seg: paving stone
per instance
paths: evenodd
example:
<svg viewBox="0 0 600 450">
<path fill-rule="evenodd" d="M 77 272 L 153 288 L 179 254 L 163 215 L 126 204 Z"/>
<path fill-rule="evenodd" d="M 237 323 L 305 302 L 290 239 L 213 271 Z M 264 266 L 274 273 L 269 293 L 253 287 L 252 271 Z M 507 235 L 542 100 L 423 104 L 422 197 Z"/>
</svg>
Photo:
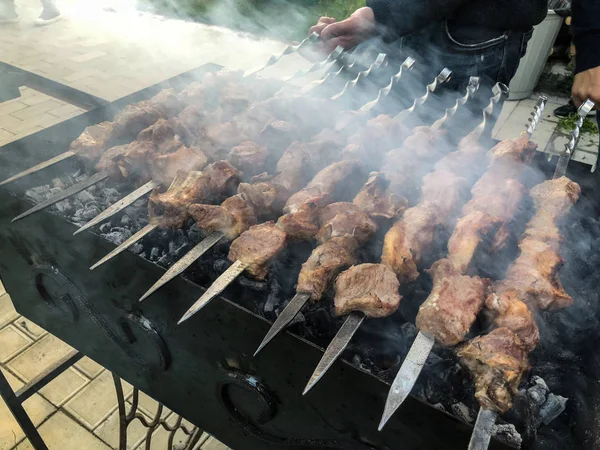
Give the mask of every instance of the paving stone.
<svg viewBox="0 0 600 450">
<path fill-rule="evenodd" d="M 61 411 L 58 411 L 38 428 L 41 436 L 50 450 L 111 450 L 108 446 L 86 429 Z M 29 441 L 25 441 L 17 446 L 16 450 L 34 450 Z"/>
<path fill-rule="evenodd" d="M 0 397 L 0 449 L 11 449 L 24 438 L 24 434 L 3 400 Z M 36 427 L 43 422 L 50 415 L 55 412 L 55 408 L 46 400 L 38 394 L 34 394 L 33 396 L 26 400 L 23 404 L 25 410 Z M 8 371 L 0 368 L 6 377 L 13 390 L 19 389 L 24 383 Z"/>
<path fill-rule="evenodd" d="M 42 396 L 58 407 L 65 403 L 91 381 L 84 375 L 71 367 L 39 391 Z"/>
<path fill-rule="evenodd" d="M 40 373 L 53 365 L 71 351 L 71 347 L 54 336 L 49 333 L 13 359 L 7 364 L 8 368 L 23 380 L 28 381 Z"/>
<path fill-rule="evenodd" d="M 4 140 L 8 140 L 8 139 L 13 137 L 14 135 L 14 134 L 8 131 L 1 128 L 0 129 L 0 142 Z"/>
<path fill-rule="evenodd" d="M 212 436 L 201 446 L 201 450 L 229 450 L 229 447 L 219 441 L 213 437 Z"/>
<path fill-rule="evenodd" d="M 33 342 L 33 340 L 20 331 L 12 324 L 4 328 L 0 332 L 0 363 L 4 363 L 17 354 Z"/>
<path fill-rule="evenodd" d="M 109 371 L 105 371 L 86 386 L 67 403 L 64 408 L 89 429 L 93 430 L 117 408 L 117 399 L 113 382 L 112 375 Z M 130 394 L 132 390 L 131 386 L 124 385 L 123 389 L 126 397 Z"/>
<path fill-rule="evenodd" d="M 37 91 L 35 91 L 35 93 L 25 98 L 21 98 L 20 101 L 21 102 L 29 106 L 35 106 L 44 103 L 44 102 L 52 100 L 54 98 L 47 95 Z M 15 115 L 15 112 L 10 114 Z"/>
<path fill-rule="evenodd" d="M 85 112 L 85 110 L 74 105 L 68 104 L 63 105 L 57 108 L 47 111 L 47 113 L 55 116 L 62 119 L 67 119 L 83 113 Z"/>
<path fill-rule="evenodd" d="M 0 295 L 4 294 L 5 292 L 6 294 L 6 291 L 4 287 L 4 286 L 0 280 Z"/>
<path fill-rule="evenodd" d="M 139 390 L 138 408 L 146 415 L 151 418 L 154 418 L 158 409 L 158 402 L 143 392 Z M 161 415 L 163 418 L 167 417 L 171 414 L 171 410 L 163 406 Z"/>
<path fill-rule="evenodd" d="M 101 365 L 97 363 L 88 357 L 84 357 L 75 364 L 76 368 L 85 374 L 88 378 L 92 379 L 99 375 L 104 369 Z"/>
<path fill-rule="evenodd" d="M 11 116 L 15 117 L 21 120 L 27 121 L 40 115 L 40 114 L 50 110 L 55 109 L 65 104 L 50 97 L 48 97 L 41 102 L 33 106 L 30 106 L 24 109 L 11 113 Z"/>
<path fill-rule="evenodd" d="M 16 311 L 8 294 L 4 293 L 5 294 L 0 294 L 0 329 L 14 320 L 20 316 Z"/>
<path fill-rule="evenodd" d="M 112 448 L 117 448 L 119 444 L 119 417 L 118 410 L 116 410 L 103 422 L 94 430 L 94 434 L 101 439 Z M 138 418 L 131 422 L 127 428 L 127 449 L 134 449 L 142 443 L 146 437 L 147 429 Z M 144 418 L 149 421 L 148 417 Z"/>
<path fill-rule="evenodd" d="M 9 114 L 22 110 L 28 107 L 28 105 L 20 101 L 22 99 L 18 99 L 10 100 L 6 102 L 0 104 L 0 125 L 2 122 L 2 117 Z"/>
<path fill-rule="evenodd" d="M 13 323 L 17 328 L 28 336 L 35 340 L 39 340 L 42 337 L 47 334 L 47 331 L 42 328 L 28 319 L 24 317 L 20 317 Z"/>
</svg>

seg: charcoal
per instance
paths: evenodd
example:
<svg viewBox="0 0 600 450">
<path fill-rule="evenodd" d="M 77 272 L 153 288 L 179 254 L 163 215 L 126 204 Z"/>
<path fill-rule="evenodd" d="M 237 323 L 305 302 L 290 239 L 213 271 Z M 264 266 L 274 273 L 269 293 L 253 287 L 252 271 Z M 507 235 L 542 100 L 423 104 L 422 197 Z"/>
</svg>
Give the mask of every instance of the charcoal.
<svg viewBox="0 0 600 450">
<path fill-rule="evenodd" d="M 536 384 L 532 387 L 527 390 L 527 394 L 530 399 L 536 404 L 540 406 L 546 401 L 546 397 L 548 394 L 548 387 L 544 384 Z M 538 378 L 540 377 L 535 377 Z"/>
<path fill-rule="evenodd" d="M 153 247 L 150 253 L 150 258 L 153 262 L 154 261 L 158 258 L 159 254 L 159 248 L 157 247 Z"/>
<path fill-rule="evenodd" d="M 130 250 L 135 254 L 141 255 L 143 251 L 143 246 L 141 243 L 137 242 L 130 247 Z"/>
<path fill-rule="evenodd" d="M 65 215 L 70 214 L 73 209 L 73 205 L 68 200 L 64 200 L 55 204 L 54 206 L 58 212 Z"/>
<path fill-rule="evenodd" d="M 129 216 L 125 214 L 121 217 L 120 222 L 123 227 L 129 227 L 131 224 L 131 220 Z"/>
<path fill-rule="evenodd" d="M 231 264 L 228 260 L 224 259 L 219 259 L 215 261 L 214 260 L 213 269 L 218 272 L 221 273 L 228 269 Z"/>
<path fill-rule="evenodd" d="M 115 197 L 120 197 L 121 195 L 116 189 L 112 188 L 104 188 L 102 191 L 102 196 L 108 199 L 108 198 Z"/>
<path fill-rule="evenodd" d="M 132 236 L 132 232 L 126 229 L 121 229 L 113 228 L 109 233 L 103 234 L 103 238 L 114 244 L 119 245 L 127 239 Z"/>
<path fill-rule="evenodd" d="M 461 420 L 468 424 L 474 423 L 475 419 L 469 407 L 463 403 L 459 402 L 451 405 L 451 410 L 454 416 L 458 417 Z"/>
<path fill-rule="evenodd" d="M 547 398 L 546 402 L 541 406 L 540 411 L 540 415 L 542 420 L 545 425 L 547 425 L 559 416 L 566 408 L 566 404 L 568 401 L 568 399 L 564 397 L 550 393 Z"/>
<path fill-rule="evenodd" d="M 443 404 L 441 403 L 437 403 L 432 405 L 434 408 L 439 410 L 443 412 L 446 412 L 446 410 Z"/>
<path fill-rule="evenodd" d="M 97 216 L 97 215 L 101 213 L 101 209 L 94 205 L 90 206 L 92 207 L 86 207 L 86 208 L 81 215 L 82 218 L 86 220 L 90 220 Z"/>
<path fill-rule="evenodd" d="M 267 291 L 268 285 L 266 281 L 260 281 L 254 280 L 242 275 L 238 277 L 238 283 L 242 286 L 250 289 L 254 291 Z"/>
<path fill-rule="evenodd" d="M 64 190 L 58 187 L 54 187 L 49 189 L 49 195 L 46 197 L 54 196 Z"/>
<path fill-rule="evenodd" d="M 200 242 L 204 237 L 204 235 L 203 231 L 199 229 L 196 225 L 197 224 L 193 224 L 188 230 L 187 234 L 187 238 L 193 242 L 196 243 Z"/>
<path fill-rule="evenodd" d="M 33 188 L 25 191 L 25 195 L 33 200 L 37 203 L 41 203 L 42 202 L 47 198 L 47 194 L 49 191 L 48 187 L 42 186 L 40 187 Z"/>
<path fill-rule="evenodd" d="M 510 424 L 495 424 L 492 429 L 492 433 L 496 438 L 509 444 L 517 448 L 521 447 L 523 440 L 521 436 L 516 429 L 514 425 Z"/>
<path fill-rule="evenodd" d="M 300 312 L 290 321 L 289 326 L 292 326 L 296 324 L 302 323 L 306 321 L 306 319 L 303 313 L 301 312 Z"/>
<path fill-rule="evenodd" d="M 91 193 L 86 190 L 84 190 L 77 194 L 76 198 L 82 202 L 84 204 L 86 204 L 92 201 L 95 201 L 95 198 Z"/>
<path fill-rule="evenodd" d="M 270 316 L 275 310 L 277 311 L 277 316 L 280 314 L 284 307 L 276 308 L 276 306 L 281 305 L 281 300 L 279 296 L 280 295 L 281 287 L 279 283 L 274 276 L 270 284 L 270 289 L 269 294 L 263 308 L 264 313 Z"/>
<path fill-rule="evenodd" d="M 110 223 L 105 223 L 101 225 L 100 224 L 99 230 L 101 233 L 105 234 L 109 232 L 112 227 Z"/>
</svg>

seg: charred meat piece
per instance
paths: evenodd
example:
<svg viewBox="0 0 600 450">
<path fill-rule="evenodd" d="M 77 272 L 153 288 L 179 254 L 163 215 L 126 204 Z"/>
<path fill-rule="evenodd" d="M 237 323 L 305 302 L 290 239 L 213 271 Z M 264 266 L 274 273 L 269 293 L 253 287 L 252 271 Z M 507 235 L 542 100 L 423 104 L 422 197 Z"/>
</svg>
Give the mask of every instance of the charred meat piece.
<svg viewBox="0 0 600 450">
<path fill-rule="evenodd" d="M 389 182 L 382 173 L 375 172 L 371 174 L 368 180 L 360 191 L 353 200 L 353 203 L 370 216 L 374 218 L 390 219 L 396 217 L 400 217 L 408 206 L 408 202 L 404 197 L 394 194 L 388 190 Z"/>
<path fill-rule="evenodd" d="M 507 328 L 497 328 L 488 334 L 475 338 L 460 348 L 457 353 L 462 365 L 468 369 L 475 379 L 475 396 L 482 407 L 501 413 L 508 411 L 512 406 L 512 396 L 518 392 L 518 387 L 522 376 L 529 367 L 527 355 L 523 344 L 518 336 Z"/>
<path fill-rule="evenodd" d="M 397 311 L 401 298 L 399 291 L 399 283 L 394 273 L 386 266 L 382 264 L 362 264 L 353 267 L 341 273 L 337 278 L 335 285 L 335 315 L 342 316 L 358 310 L 368 317 L 373 318 L 387 317 Z"/>
<path fill-rule="evenodd" d="M 208 163 L 208 158 L 199 148 L 189 147 L 182 145 L 176 151 L 166 154 L 154 157 L 150 162 L 152 174 L 152 179 L 164 185 L 169 185 L 176 176 L 179 171 L 198 171 L 203 169 Z"/>
<path fill-rule="evenodd" d="M 358 247 L 358 241 L 352 237 L 347 236 L 343 237 L 334 237 L 315 248 L 308 259 L 302 266 L 298 279 L 297 292 L 310 294 L 310 301 L 315 302 L 320 300 L 331 282 L 340 272 L 356 263 L 356 250 Z"/>
<path fill-rule="evenodd" d="M 266 278 L 269 266 L 271 262 L 284 247 L 287 239 L 287 234 L 283 231 L 273 222 L 267 222 L 265 223 L 253 226 L 243 233 L 236 239 L 232 243 L 229 251 L 228 258 L 231 261 L 239 260 L 247 266 L 246 270 L 250 275 L 259 280 Z"/>
<path fill-rule="evenodd" d="M 248 140 L 247 136 L 238 130 L 233 122 L 224 122 L 222 123 L 210 124 L 206 125 L 202 136 L 197 139 L 197 145 L 202 147 L 208 145 L 207 147 L 211 149 L 213 153 L 209 155 L 213 160 L 221 160 L 225 159 L 233 147 L 239 145 Z"/>
<path fill-rule="evenodd" d="M 358 161 L 342 161 L 328 166 L 317 174 L 306 187 L 290 197 L 284 208 L 285 215 L 280 217 L 277 223 L 292 238 L 305 240 L 314 237 L 319 229 L 316 214 L 325 206 L 338 199 L 343 198 L 344 194 L 352 190 L 353 185 L 362 178 L 362 163 Z"/>
<path fill-rule="evenodd" d="M 419 276 L 417 264 L 433 244 L 436 221 L 436 208 L 418 207 L 407 209 L 402 219 L 397 221 L 394 225 L 385 235 L 381 260 L 396 273 L 401 283 L 413 281 Z"/>
<path fill-rule="evenodd" d="M 184 105 L 181 101 L 175 89 L 171 88 L 162 90 L 157 94 L 149 100 L 159 109 L 162 118 L 169 118 L 175 116 L 180 113 Z"/>
<path fill-rule="evenodd" d="M 128 105 L 115 116 L 114 125 L 115 133 L 121 136 L 127 134 L 136 135 L 141 131 L 158 120 L 161 116 L 162 110 L 155 105 L 151 100 L 146 100 L 134 104 Z"/>
<path fill-rule="evenodd" d="M 377 231 L 377 226 L 365 212 L 352 203 L 338 202 L 327 206 L 320 212 L 319 217 L 320 228 L 316 236 L 318 242 L 322 244 L 333 238 L 342 237 L 351 237 L 356 240 L 358 244 L 363 244 Z"/>
<path fill-rule="evenodd" d="M 253 183 L 241 183 L 238 188 L 238 192 L 248 204 L 249 203 L 260 217 L 272 219 L 275 216 L 279 215 L 289 197 L 289 192 L 282 186 L 271 181 Z"/>
<path fill-rule="evenodd" d="M 189 209 L 191 215 L 199 228 L 209 232 L 219 231 L 223 233 L 228 240 L 233 240 L 249 228 L 257 223 L 257 220 L 253 208 L 238 194 L 228 198 L 220 205 L 196 204 L 191 205 Z"/>
<path fill-rule="evenodd" d="M 296 126 L 288 122 L 281 120 L 273 120 L 266 124 L 261 131 L 258 139 L 261 144 L 267 146 L 272 154 L 277 158 L 280 158 L 284 150 L 290 146 L 299 137 L 297 131 Z"/>
<path fill-rule="evenodd" d="M 521 254 L 508 270 L 504 280 L 498 283 L 496 291 L 500 294 L 509 289 L 513 289 L 521 300 L 531 307 L 539 309 L 556 309 L 570 306 L 574 300 L 565 291 L 560 281 L 558 273 L 564 262 L 560 255 L 549 244 L 529 238 L 524 238 L 519 245 Z"/>
<path fill-rule="evenodd" d="M 86 127 L 82 134 L 70 144 L 70 150 L 74 152 L 82 159 L 89 164 L 95 164 L 102 155 L 102 154 L 109 146 L 113 138 L 114 126 L 112 122 L 102 122 L 96 125 Z"/>
<path fill-rule="evenodd" d="M 206 167 L 205 171 L 185 173 L 180 172 L 166 192 L 160 193 L 157 187 L 150 196 L 148 206 L 149 210 L 150 222 L 162 228 L 182 228 L 189 217 L 188 206 L 194 203 L 200 203 L 219 202 L 231 195 L 239 182 L 241 173 L 227 162 L 219 161 Z"/>
<path fill-rule="evenodd" d="M 232 148 L 227 158 L 228 161 L 242 172 L 245 176 L 250 177 L 261 173 L 265 170 L 269 153 L 266 147 L 257 144 L 251 141 L 246 141 L 237 146 Z"/>
<path fill-rule="evenodd" d="M 433 288 L 431 293 L 420 308 L 416 320 L 416 324 L 419 330 L 435 338 L 437 342 L 445 346 L 453 346 L 463 341 L 475 321 L 477 316 L 483 305 L 490 285 L 490 281 L 476 276 L 472 277 L 462 275 L 454 267 L 451 261 L 447 259 L 440 259 L 428 271 L 433 277 Z"/>
<path fill-rule="evenodd" d="M 520 338 L 527 352 L 531 352 L 536 347 L 539 342 L 540 337 L 539 330 L 535 322 L 533 315 L 527 305 L 519 299 L 516 290 L 512 289 L 508 289 L 500 294 L 492 293 L 488 296 L 485 303 L 486 309 L 486 314 L 492 320 L 495 327 L 500 328 L 508 328 Z"/>
</svg>

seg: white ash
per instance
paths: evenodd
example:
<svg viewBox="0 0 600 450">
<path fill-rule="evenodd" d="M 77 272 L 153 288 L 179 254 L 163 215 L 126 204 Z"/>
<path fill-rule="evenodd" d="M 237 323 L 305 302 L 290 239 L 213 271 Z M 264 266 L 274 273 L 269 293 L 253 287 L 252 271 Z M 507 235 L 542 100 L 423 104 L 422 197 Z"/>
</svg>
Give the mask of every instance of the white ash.
<svg viewBox="0 0 600 450">
<path fill-rule="evenodd" d="M 518 432 L 513 424 L 495 424 L 492 429 L 492 435 L 497 439 L 505 442 L 517 448 L 521 448 L 523 440 L 520 433 Z"/>
<path fill-rule="evenodd" d="M 432 405 L 434 408 L 439 410 L 443 412 L 446 412 L 446 409 L 442 403 L 437 403 Z"/>
<path fill-rule="evenodd" d="M 565 410 L 568 399 L 564 397 L 550 393 L 547 398 L 545 402 L 540 409 L 540 416 L 542 421 L 546 426 L 550 423 L 560 415 Z"/>
</svg>

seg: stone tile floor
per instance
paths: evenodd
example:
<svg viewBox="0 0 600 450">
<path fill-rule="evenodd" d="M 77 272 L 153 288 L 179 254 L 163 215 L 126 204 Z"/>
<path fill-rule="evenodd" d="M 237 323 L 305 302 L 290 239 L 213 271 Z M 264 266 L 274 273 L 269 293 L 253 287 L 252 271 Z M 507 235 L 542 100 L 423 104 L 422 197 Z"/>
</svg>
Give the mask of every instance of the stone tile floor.
<svg viewBox="0 0 600 450">
<path fill-rule="evenodd" d="M 134 12 L 134 0 L 59 0 L 65 19 L 49 27 L 36 29 L 31 22 L 39 13 L 39 0 L 17 0 L 21 23 L 0 28 L 0 60 L 69 86 L 111 101 L 211 61 L 233 69 L 249 69 L 283 48 L 284 44 L 220 28 L 160 18 Z M 110 449 L 116 447 L 117 433 L 116 399 L 110 373 L 90 359 L 85 358 L 25 402 L 25 407 L 51 450 Z M 0 367 L 13 387 L 18 388 L 69 351 L 70 347 L 17 313 L 4 289 L 0 286 Z M 84 112 L 81 108 L 24 86 L 20 98 L 0 104 L 0 146 Z M 514 137 L 523 130 L 536 97 L 506 104 L 494 131 L 495 137 L 501 139 Z M 552 110 L 567 100 L 551 97 L 534 138 L 542 148 L 552 147 L 560 150 L 566 141 L 555 133 L 557 121 L 552 115 Z M 31 447 L 4 404 L 0 400 L 0 450 L 25 449 Z M 266 77 L 293 73 L 297 67 L 306 67 L 306 62 L 294 55 L 264 73 Z M 143 449 L 144 431 L 138 421 L 130 427 L 130 449 Z M 156 408 L 155 402 L 147 396 L 141 396 L 142 411 L 150 417 Z M 206 436 L 201 448 L 215 450 L 227 448 L 212 437 Z M 585 138 L 580 145 L 582 151 L 597 152 L 597 138 Z M 167 432 L 159 430 L 151 448 L 166 448 Z"/>
</svg>

